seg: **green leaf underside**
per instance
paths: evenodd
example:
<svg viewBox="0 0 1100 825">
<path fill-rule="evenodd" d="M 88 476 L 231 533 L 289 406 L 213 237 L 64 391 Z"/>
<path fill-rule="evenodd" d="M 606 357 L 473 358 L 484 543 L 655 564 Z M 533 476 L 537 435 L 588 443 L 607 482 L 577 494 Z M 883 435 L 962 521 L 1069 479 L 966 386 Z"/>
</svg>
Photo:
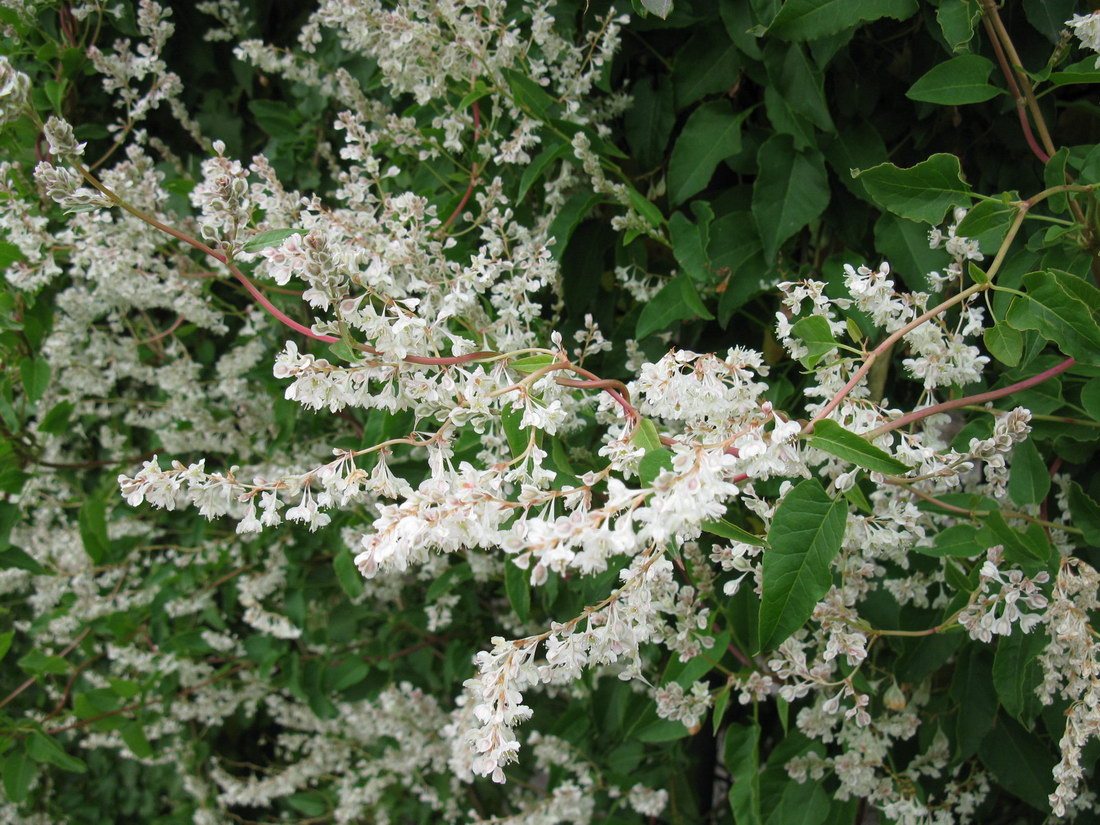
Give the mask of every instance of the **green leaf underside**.
<svg viewBox="0 0 1100 825">
<path fill-rule="evenodd" d="M 800 483 L 783 498 L 777 509 L 768 534 L 769 549 L 763 555 L 762 595 L 759 614 L 761 650 L 773 650 L 809 619 L 815 605 L 825 595 L 833 581 L 831 565 L 840 547 L 847 516 L 847 507 L 845 501 L 832 499 L 816 479 L 808 479 Z"/>
</svg>

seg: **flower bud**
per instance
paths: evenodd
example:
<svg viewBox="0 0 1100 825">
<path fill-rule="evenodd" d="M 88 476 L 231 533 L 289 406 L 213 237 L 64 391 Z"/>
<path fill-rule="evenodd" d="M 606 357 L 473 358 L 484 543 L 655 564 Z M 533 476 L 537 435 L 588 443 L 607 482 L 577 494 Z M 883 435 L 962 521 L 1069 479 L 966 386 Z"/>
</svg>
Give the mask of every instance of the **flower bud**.
<svg viewBox="0 0 1100 825">
<path fill-rule="evenodd" d="M 16 70 L 5 56 L 0 56 L 0 126 L 16 120 L 22 116 L 28 105 L 28 96 L 30 84 L 29 76 Z"/>
</svg>

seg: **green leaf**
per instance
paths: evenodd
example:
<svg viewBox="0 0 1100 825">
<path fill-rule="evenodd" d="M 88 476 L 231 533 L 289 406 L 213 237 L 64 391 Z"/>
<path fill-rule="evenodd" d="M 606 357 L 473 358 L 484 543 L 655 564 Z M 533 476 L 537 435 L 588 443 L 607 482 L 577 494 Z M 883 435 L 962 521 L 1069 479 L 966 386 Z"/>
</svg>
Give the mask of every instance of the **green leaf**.
<svg viewBox="0 0 1100 825">
<path fill-rule="evenodd" d="M 7 631 L 9 632 L 0 633 L 0 659 L 1 661 L 10 649 L 14 638 L 14 631 Z"/>
<path fill-rule="evenodd" d="M 870 200 L 863 182 L 851 175 L 851 169 L 865 164 L 886 162 L 888 155 L 883 139 L 872 123 L 862 122 L 857 125 L 842 125 L 836 135 L 824 135 L 820 142 L 823 153 L 841 183 L 856 196 L 864 200 Z M 924 250 L 928 250 L 927 231 L 922 228 Z M 899 262 L 890 257 L 892 268 Z"/>
<path fill-rule="evenodd" d="M 950 691 L 959 706 L 956 718 L 956 749 L 951 760 L 955 763 L 967 759 L 976 752 L 993 723 L 997 707 L 997 703 L 992 674 L 993 657 L 987 648 L 975 646 L 967 649 L 958 659 Z"/>
<path fill-rule="evenodd" d="M 333 567 L 339 586 L 350 599 L 362 595 L 364 588 L 364 580 L 354 562 L 354 558 L 352 552 L 341 549 L 336 552 L 333 561 Z"/>
<path fill-rule="evenodd" d="M 356 352 L 348 342 L 342 340 L 330 345 L 329 349 L 332 354 L 343 362 L 353 362 L 359 360 L 357 356 Z"/>
<path fill-rule="evenodd" d="M 248 239 L 243 246 L 243 251 L 250 253 L 254 253 L 266 248 L 280 243 L 301 230 L 291 229 L 273 229 L 257 233 Z"/>
<path fill-rule="evenodd" d="M 492 93 L 492 89 L 479 79 L 476 82 L 473 89 L 465 95 L 455 107 L 456 111 L 461 111 L 467 108 L 480 99 Z"/>
<path fill-rule="evenodd" d="M 631 206 L 649 223 L 651 227 L 658 228 L 664 225 L 666 221 L 663 214 L 658 206 L 643 196 L 637 190 L 632 187 L 627 187 L 627 191 Z M 624 240 L 624 246 L 630 242 Z"/>
<path fill-rule="evenodd" d="M 10 802 L 19 804 L 25 801 L 30 785 L 37 773 L 37 765 L 21 750 L 15 749 L 6 755 L 0 767 L 5 794 Z"/>
<path fill-rule="evenodd" d="M 978 531 L 974 526 L 967 524 L 958 524 L 946 528 L 938 533 L 935 538 L 932 547 L 918 545 L 912 548 L 923 554 L 940 557 L 972 558 L 984 552 L 986 548 L 978 541 Z"/>
<path fill-rule="evenodd" d="M 681 212 L 674 213 L 669 220 L 669 234 L 674 256 L 684 272 L 697 282 L 706 283 L 711 279 L 710 264 L 707 251 L 711 221 L 713 220 L 713 213 L 707 204 L 696 201 L 692 205 L 697 221 L 693 223 Z"/>
<path fill-rule="evenodd" d="M 114 679 L 108 679 L 111 689 L 117 695 L 123 698 L 128 699 L 135 697 L 140 693 L 141 689 L 138 683 L 129 680 L 116 678 Z"/>
<path fill-rule="evenodd" d="M 741 126 L 750 109 L 736 114 L 729 100 L 716 100 L 702 104 L 691 114 L 675 144 L 669 161 L 668 178 L 669 200 L 675 207 L 706 187 L 719 163 L 726 158 L 739 153 L 742 147 Z"/>
<path fill-rule="evenodd" d="M 25 256 L 20 248 L 16 245 L 6 241 L 0 241 L 0 270 L 6 269 L 13 263 L 25 260 Z M 0 323 L 5 322 L 1 318 Z"/>
<path fill-rule="evenodd" d="M 761 650 L 773 650 L 809 619 L 815 605 L 825 594 L 833 582 L 832 563 L 841 545 L 847 517 L 845 501 L 831 499 L 817 479 L 808 479 L 801 482 L 782 499 L 773 518 L 768 535 L 769 550 L 763 556 L 762 594 L 759 616 Z"/>
<path fill-rule="evenodd" d="M 527 449 L 530 442 L 526 427 L 521 429 L 520 424 L 525 410 L 508 406 L 502 412 L 500 417 L 513 458 L 522 455 Z"/>
<path fill-rule="evenodd" d="M 36 560 L 20 548 L 10 547 L 0 553 L 0 569 L 21 569 L 26 570 L 36 575 L 42 575 L 46 573 L 46 569 Z"/>
<path fill-rule="evenodd" d="M 702 302 L 690 277 L 686 275 L 678 275 L 666 284 L 643 308 L 637 322 L 635 336 L 639 341 L 677 321 L 699 318 L 710 320 L 714 317 Z"/>
<path fill-rule="evenodd" d="M 942 0 L 936 12 L 936 17 L 943 36 L 950 50 L 954 53 L 964 52 L 968 50 L 968 45 L 973 38 L 975 27 L 981 16 L 981 9 L 979 5 L 971 0 Z"/>
<path fill-rule="evenodd" d="M 846 429 L 831 419 L 824 419 L 817 422 L 808 441 L 809 445 L 817 449 L 822 450 L 865 469 L 889 475 L 901 475 L 909 472 L 910 467 L 860 436 Z"/>
<path fill-rule="evenodd" d="M 370 673 L 370 666 L 361 659 L 347 659 L 340 664 L 332 668 L 326 673 L 326 683 L 333 691 L 344 691 L 364 681 Z"/>
<path fill-rule="evenodd" d="M 786 40 L 815 40 L 836 33 L 865 21 L 871 21 L 886 17 L 904 20 L 916 13 L 918 6 L 917 0 L 787 0 L 768 26 L 767 33 Z"/>
<path fill-rule="evenodd" d="M 51 434 L 60 434 L 65 432 L 68 426 L 71 415 L 76 406 L 71 401 L 60 401 L 50 409 L 40 422 L 37 429 L 41 432 Z"/>
<path fill-rule="evenodd" d="M 886 210 L 881 214 L 875 224 L 874 230 L 875 248 L 890 262 L 892 275 L 898 276 L 912 291 L 925 291 L 928 287 L 927 276 L 929 272 L 941 270 L 950 262 L 944 251 L 931 249 L 928 244 L 928 229 L 926 225 L 902 218 Z"/>
<path fill-rule="evenodd" d="M 666 19 L 671 12 L 673 7 L 673 0 L 640 0 L 642 6 L 649 12 L 663 20 Z"/>
<path fill-rule="evenodd" d="M 830 799 L 818 782 L 810 780 L 800 783 L 792 779 L 785 784 L 778 804 L 767 819 L 768 825 L 821 825 L 830 813 Z"/>
<path fill-rule="evenodd" d="M 992 672 L 997 695 L 1003 708 L 1016 719 L 1022 720 L 1030 707 L 1039 701 L 1034 691 L 1043 678 L 1036 658 L 1044 649 L 1048 641 L 1046 634 L 1038 631 L 1024 634 L 1017 626 L 1011 635 L 998 637 Z"/>
<path fill-rule="evenodd" d="M 32 403 L 36 402 L 43 394 L 49 383 L 50 371 L 48 363 L 43 358 L 24 358 L 20 364 L 20 374 L 22 379 L 24 392 L 28 400 Z"/>
<path fill-rule="evenodd" d="M 777 134 L 772 136 L 760 147 L 757 156 L 760 171 L 753 186 L 752 214 L 764 246 L 766 260 L 774 262 L 780 247 L 785 241 L 822 214 L 830 200 L 830 191 L 823 156 L 817 151 L 799 152 L 795 150 L 792 138 L 786 135 Z"/>
<path fill-rule="evenodd" d="M 659 719 L 644 726 L 633 737 L 644 742 L 664 742 L 673 741 L 687 737 L 691 733 L 682 722 L 663 719 Z"/>
<path fill-rule="evenodd" d="M 915 81 L 906 93 L 907 97 L 914 100 L 942 105 L 960 105 L 984 102 L 1002 93 L 1000 89 L 988 83 L 988 78 L 994 67 L 992 61 L 980 55 L 968 54 L 955 57 L 937 65 Z"/>
<path fill-rule="evenodd" d="M 110 547 L 106 523 L 106 500 L 98 494 L 87 498 L 81 506 L 78 519 L 80 536 L 83 543 L 84 550 L 95 563 L 99 564 L 107 557 Z"/>
<path fill-rule="evenodd" d="M 1096 421 L 1100 421 L 1100 378 L 1092 378 L 1083 386 L 1080 398 L 1081 404 L 1092 419 Z"/>
<path fill-rule="evenodd" d="M 809 59 L 801 44 L 794 43 L 785 45 L 772 40 L 765 48 L 765 63 L 768 73 L 768 91 L 773 92 L 782 100 L 782 106 L 792 114 L 805 119 L 822 131 L 831 134 L 837 132 L 823 90 L 823 75 Z M 784 129 L 785 124 L 777 121 L 774 125 L 777 132 L 791 135 L 797 140 L 799 130 Z M 796 148 L 801 149 L 813 144 L 812 140 L 808 143 L 798 140 Z M 773 100 L 771 106 L 773 112 L 778 101 Z"/>
<path fill-rule="evenodd" d="M 1028 22 L 1046 37 L 1051 44 L 1058 44 L 1062 33 L 1066 26 L 1065 21 L 1072 17 L 1077 5 L 1076 0 L 1023 0 L 1022 6 Z M 1089 57 L 1089 63 L 1093 62 L 1094 57 Z"/>
<path fill-rule="evenodd" d="M 562 207 L 549 228 L 548 235 L 556 240 L 551 250 L 555 259 L 560 261 L 569 243 L 570 238 L 578 225 L 597 204 L 603 201 L 603 196 L 584 192 L 579 192 L 571 197 Z"/>
<path fill-rule="evenodd" d="M 1001 193 L 1000 200 L 983 200 L 971 208 L 956 229 L 957 235 L 978 240 L 984 250 L 997 250 L 1020 211 L 1015 202 L 1019 200 L 1017 191 Z"/>
<path fill-rule="evenodd" d="M 1023 334 L 1003 321 L 995 323 L 992 327 L 987 327 L 983 332 L 983 340 L 987 349 L 992 356 L 1005 365 L 1012 367 L 1019 365 L 1023 350 Z"/>
<path fill-rule="evenodd" d="M 648 487 L 661 472 L 665 470 L 671 471 L 673 467 L 672 459 L 674 454 L 667 447 L 648 451 L 642 458 L 639 464 L 639 476 L 643 485 Z"/>
<path fill-rule="evenodd" d="M 433 602 L 459 584 L 470 580 L 473 574 L 469 563 L 465 562 L 449 567 L 438 577 L 430 585 L 424 597 L 425 602 Z"/>
<path fill-rule="evenodd" d="M 303 791 L 285 797 L 288 804 L 296 811 L 314 819 L 314 821 L 329 818 L 324 815 L 329 808 L 329 801 L 326 795 L 319 791 Z"/>
<path fill-rule="evenodd" d="M 27 752 L 36 762 L 52 764 L 61 769 L 69 772 L 82 773 L 86 772 L 87 766 L 82 760 L 67 753 L 54 738 L 36 730 L 31 733 L 26 742 Z"/>
<path fill-rule="evenodd" d="M 279 140 L 292 141 L 298 137 L 302 116 L 285 102 L 272 100 L 260 100 L 254 99 L 248 102 L 248 107 L 260 128 L 270 136 Z"/>
<path fill-rule="evenodd" d="M 725 519 L 702 522 L 701 527 L 705 532 L 730 540 L 761 547 L 766 546 L 766 541 L 752 533 L 747 531 Z"/>
<path fill-rule="evenodd" d="M 675 109 L 681 110 L 708 95 L 728 91 L 737 81 L 742 62 L 741 54 L 721 26 L 699 27 L 676 55 L 672 76 L 675 92 Z"/>
<path fill-rule="evenodd" d="M 979 757 L 1004 789 L 1043 813 L 1050 813 L 1048 797 L 1055 787 L 1052 772 L 1056 760 L 1037 738 L 1016 723 L 1004 717 L 999 717 L 995 726 L 983 740 L 979 749 Z"/>
<path fill-rule="evenodd" d="M 1069 147 L 1062 147 L 1051 156 L 1045 165 L 1043 174 L 1044 184 L 1047 188 L 1063 185 L 1067 182 L 1066 171 L 1067 161 L 1069 157 Z M 1068 207 L 1068 196 L 1064 191 L 1050 196 L 1046 201 L 1047 208 L 1056 213 L 1065 212 Z M 1100 79 L 1100 72 L 1097 77 Z"/>
<path fill-rule="evenodd" d="M 801 319 L 792 325 L 792 333 L 802 341 L 808 350 L 808 354 L 800 360 L 807 369 L 813 369 L 825 355 L 836 349 L 838 344 L 833 335 L 828 321 L 822 316 L 815 315 Z"/>
<path fill-rule="evenodd" d="M 565 157 L 571 156 L 572 150 L 570 144 L 560 143 L 546 149 L 534 158 L 524 169 L 521 179 L 517 197 L 517 201 L 523 201 L 532 187 L 551 164 Z"/>
<path fill-rule="evenodd" d="M 1083 363 L 1100 364 L 1100 327 L 1094 314 L 1100 307 L 1100 290 L 1072 274 L 1054 269 L 1025 274 L 1023 281 L 1028 296 L 1015 298 L 1009 308 L 1006 319 L 1009 324 L 1017 329 L 1033 329 L 1058 346 L 1061 351 Z"/>
<path fill-rule="evenodd" d="M 733 781 L 729 791 L 729 801 L 736 825 L 762 825 L 759 750 L 761 730 L 758 724 L 747 726 L 732 723 L 727 727 L 724 751 L 724 764 Z"/>
<path fill-rule="evenodd" d="M 1050 490 L 1051 478 L 1046 465 L 1033 441 L 1029 439 L 1017 444 L 1013 450 L 1010 474 L 1007 490 L 1012 500 L 1019 505 L 1039 504 L 1045 500 Z"/>
<path fill-rule="evenodd" d="M 1100 506 L 1084 490 L 1077 482 L 1070 482 L 1067 496 L 1071 519 L 1071 524 L 1083 531 L 1083 540 L 1092 546 L 1100 546 Z"/>
<path fill-rule="evenodd" d="M 632 442 L 644 450 L 649 451 L 661 449 L 662 445 L 657 429 L 652 420 L 644 418 L 641 418 L 632 435 Z"/>
<path fill-rule="evenodd" d="M 994 509 L 987 512 L 981 519 L 991 538 L 987 546 L 998 544 L 1003 545 L 1006 559 L 1019 564 L 1036 559 L 1046 562 L 1051 549 L 1043 531 L 1036 525 L 1031 525 L 1039 529 L 1033 533 L 1030 528 L 1026 531 L 1022 532 L 1009 525 L 999 510 Z"/>
<path fill-rule="evenodd" d="M 721 20 L 730 38 L 746 56 L 755 60 L 763 59 L 758 37 L 760 30 L 755 26 L 756 18 L 760 16 L 754 14 L 754 4 L 745 2 L 723 2 L 718 4 Z M 768 14 L 769 19 L 775 14 Z"/>
<path fill-rule="evenodd" d="M 509 602 L 518 619 L 522 622 L 526 622 L 530 619 L 531 595 L 528 572 L 519 568 L 512 559 L 505 559 L 505 591 Z"/>
<path fill-rule="evenodd" d="M 121 737 L 134 756 L 140 759 L 150 758 L 153 754 L 153 749 L 146 735 L 142 724 L 136 719 L 125 724 L 120 730 Z"/>
<path fill-rule="evenodd" d="M 863 181 L 869 194 L 877 204 L 905 219 L 936 225 L 940 224 L 949 208 L 956 205 L 970 205 L 970 187 L 962 180 L 959 159 L 955 155 L 939 153 L 909 168 L 900 168 L 890 163 L 885 163 L 863 170 L 854 170 L 853 174 Z"/>
<path fill-rule="evenodd" d="M 534 355 L 515 359 L 508 361 L 508 366 L 518 372 L 525 374 L 530 374 L 554 363 L 556 359 L 552 355 L 546 354 L 538 354 Z"/>
<path fill-rule="evenodd" d="M 515 103 L 522 109 L 532 115 L 537 119 L 544 120 L 548 118 L 557 105 L 554 99 L 536 82 L 525 73 L 513 69 L 505 68 L 501 70 Z"/>
<path fill-rule="evenodd" d="M 1091 84 L 1100 83 L 1100 69 L 1095 69 L 1095 56 L 1091 56 L 1069 65 L 1060 71 L 1052 72 L 1049 78 L 1049 82 L 1056 87 L 1068 85 Z"/>
</svg>

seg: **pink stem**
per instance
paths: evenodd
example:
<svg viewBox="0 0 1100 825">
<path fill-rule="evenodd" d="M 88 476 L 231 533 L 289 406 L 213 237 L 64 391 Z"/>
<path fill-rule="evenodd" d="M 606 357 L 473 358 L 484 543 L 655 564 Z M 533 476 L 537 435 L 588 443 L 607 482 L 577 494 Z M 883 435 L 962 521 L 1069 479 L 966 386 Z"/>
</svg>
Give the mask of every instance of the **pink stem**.
<svg viewBox="0 0 1100 825">
<path fill-rule="evenodd" d="M 904 426 L 932 415 L 966 406 L 985 403 L 1037 385 L 1065 371 L 1076 364 L 1076 360 L 1072 357 L 1038 374 L 1006 387 L 942 403 L 904 415 L 861 435 L 867 439 L 873 439 L 882 434 Z"/>
<path fill-rule="evenodd" d="M 472 165 L 470 179 L 467 188 L 457 207 L 442 225 L 438 231 L 443 234 L 462 212 L 471 195 L 477 181 L 478 169 L 476 162 Z M 473 101 L 473 129 L 475 149 L 480 133 L 480 118 L 478 101 Z"/>
<path fill-rule="evenodd" d="M 295 321 L 275 307 L 236 266 L 231 263 L 221 254 L 211 250 L 210 253 L 217 259 L 228 266 L 233 274 L 245 287 L 258 303 L 274 317 L 287 326 L 311 338 L 329 343 L 338 343 L 340 338 L 328 335 L 315 333 L 309 328 Z"/>
</svg>

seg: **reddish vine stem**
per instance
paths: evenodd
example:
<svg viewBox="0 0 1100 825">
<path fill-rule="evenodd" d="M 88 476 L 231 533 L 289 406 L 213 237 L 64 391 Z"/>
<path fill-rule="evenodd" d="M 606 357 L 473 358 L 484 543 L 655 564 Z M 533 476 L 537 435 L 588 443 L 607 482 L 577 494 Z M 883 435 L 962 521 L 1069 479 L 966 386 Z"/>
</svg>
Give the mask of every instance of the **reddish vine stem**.
<svg viewBox="0 0 1100 825">
<path fill-rule="evenodd" d="M 1067 370 L 1076 364 L 1075 358 L 1068 358 L 1058 364 L 1036 375 L 1000 389 L 948 401 L 906 414 L 874 429 L 862 434 L 864 438 L 873 439 L 881 435 L 932 415 L 971 405 L 982 404 L 1037 385 Z"/>
<path fill-rule="evenodd" d="M 996 56 L 999 65 L 1013 97 L 1017 113 L 1026 142 L 1033 153 L 1043 164 L 1047 163 L 1051 157 L 1040 146 L 1033 133 L 1029 120 L 1026 107 L 1026 98 L 1022 93 L 1016 80 L 1015 72 L 1009 64 L 996 31 L 989 17 L 987 13 L 983 17 L 983 23 Z"/>
<path fill-rule="evenodd" d="M 470 198 L 478 180 L 479 170 L 478 164 L 475 162 L 471 167 L 470 178 L 465 192 L 455 209 L 438 230 L 438 234 L 443 235 L 461 213 Z M 472 105 L 473 111 L 473 139 L 475 151 L 480 134 L 480 115 L 478 101 L 475 100 Z"/>
</svg>

